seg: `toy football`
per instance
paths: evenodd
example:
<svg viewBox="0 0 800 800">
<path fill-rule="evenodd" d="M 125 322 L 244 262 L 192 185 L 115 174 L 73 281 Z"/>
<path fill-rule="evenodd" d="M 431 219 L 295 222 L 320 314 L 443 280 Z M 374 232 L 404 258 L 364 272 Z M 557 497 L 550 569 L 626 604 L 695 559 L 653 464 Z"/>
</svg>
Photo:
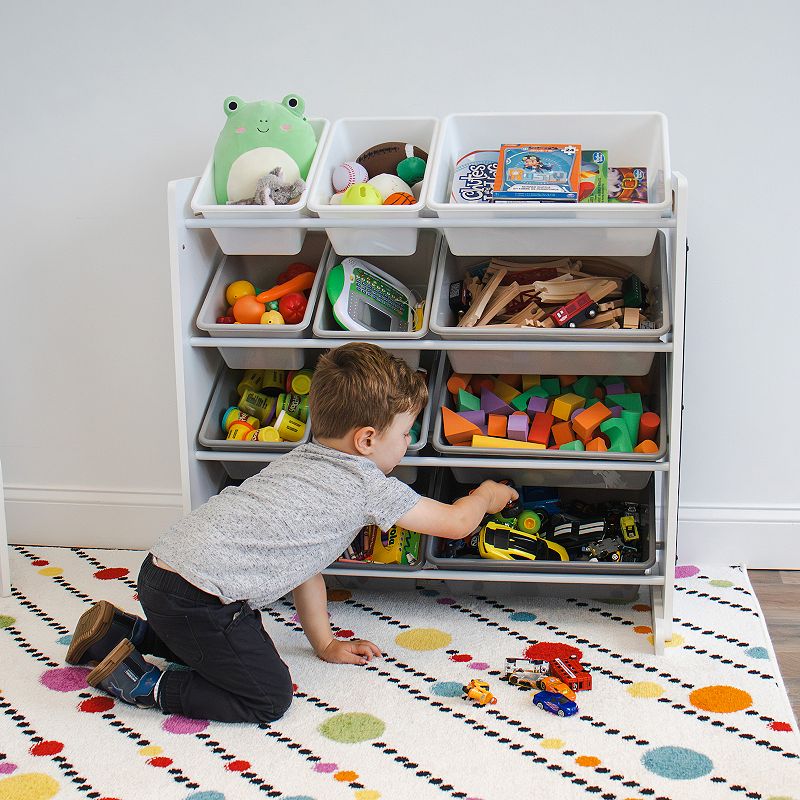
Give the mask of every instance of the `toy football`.
<svg viewBox="0 0 800 800">
<path fill-rule="evenodd" d="M 399 163 L 408 158 L 415 157 L 427 162 L 428 156 L 426 152 L 412 144 L 395 141 L 379 143 L 366 150 L 355 160 L 367 170 L 370 178 L 383 173 L 391 173 L 395 174 Z"/>
</svg>

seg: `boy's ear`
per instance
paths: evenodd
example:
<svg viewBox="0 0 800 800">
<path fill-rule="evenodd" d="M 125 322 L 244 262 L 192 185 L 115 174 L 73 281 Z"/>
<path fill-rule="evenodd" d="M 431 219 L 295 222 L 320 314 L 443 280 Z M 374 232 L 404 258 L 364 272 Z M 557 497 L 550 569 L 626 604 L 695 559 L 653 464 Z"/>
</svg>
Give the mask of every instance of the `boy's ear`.
<svg viewBox="0 0 800 800">
<path fill-rule="evenodd" d="M 366 426 L 355 430 L 353 437 L 353 443 L 356 450 L 359 454 L 366 456 L 372 454 L 374 447 L 374 441 L 376 434 L 376 429 L 370 426 Z"/>
</svg>

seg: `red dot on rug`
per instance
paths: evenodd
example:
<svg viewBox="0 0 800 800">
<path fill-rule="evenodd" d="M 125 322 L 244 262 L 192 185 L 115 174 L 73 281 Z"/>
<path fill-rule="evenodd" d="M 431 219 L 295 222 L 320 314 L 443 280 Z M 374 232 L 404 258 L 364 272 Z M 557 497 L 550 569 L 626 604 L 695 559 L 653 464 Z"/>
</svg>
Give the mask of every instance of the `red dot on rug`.
<svg viewBox="0 0 800 800">
<path fill-rule="evenodd" d="M 97 696 L 87 699 L 80 703 L 78 707 L 80 711 L 90 713 L 104 712 L 114 707 L 114 700 L 110 697 Z"/>
<path fill-rule="evenodd" d="M 249 761 L 243 760 L 236 760 L 226 764 L 225 768 L 230 771 L 235 772 L 242 772 L 249 769 L 251 765 Z"/>
<path fill-rule="evenodd" d="M 108 580 L 120 578 L 127 576 L 130 571 L 126 568 L 104 568 L 94 573 L 94 577 L 100 580 Z"/>
<path fill-rule="evenodd" d="M 54 755 L 60 752 L 64 747 L 63 743 L 52 740 L 39 742 L 31 747 L 29 752 L 33 755 L 38 756 L 43 756 Z"/>
<path fill-rule="evenodd" d="M 472 660 L 472 656 L 468 654 L 457 654 L 450 657 L 455 662 L 468 662 Z"/>
<path fill-rule="evenodd" d="M 354 637 L 354 631 L 347 629 L 343 629 L 336 632 L 335 637 L 345 639 Z"/>
<path fill-rule="evenodd" d="M 171 758 L 163 757 L 153 757 L 155 758 L 148 759 L 147 763 L 155 767 L 163 768 L 169 766 L 173 763 Z"/>
<path fill-rule="evenodd" d="M 782 731 L 784 732 L 792 730 L 791 724 L 776 721 L 769 724 L 769 728 L 775 731 Z"/>
<path fill-rule="evenodd" d="M 38 559 L 31 562 L 33 566 L 42 567 L 40 566 L 45 566 L 49 564 L 49 561 L 41 559 Z"/>
<path fill-rule="evenodd" d="M 574 654 L 580 660 L 582 657 L 582 651 L 572 646 L 560 643 L 540 642 L 527 648 L 525 652 L 525 657 L 529 659 L 551 661 L 557 658 L 567 659 Z"/>
<path fill-rule="evenodd" d="M 294 683 L 292 685 L 292 691 L 295 692 L 298 690 L 298 685 Z"/>
</svg>

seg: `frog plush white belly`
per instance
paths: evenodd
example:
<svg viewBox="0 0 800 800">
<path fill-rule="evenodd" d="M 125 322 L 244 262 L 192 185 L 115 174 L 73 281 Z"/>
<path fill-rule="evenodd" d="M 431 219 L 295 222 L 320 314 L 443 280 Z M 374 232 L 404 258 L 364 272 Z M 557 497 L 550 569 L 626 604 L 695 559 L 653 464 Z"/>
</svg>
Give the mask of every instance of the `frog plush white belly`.
<svg viewBox="0 0 800 800">
<path fill-rule="evenodd" d="M 290 184 L 300 178 L 306 180 L 317 145 L 314 129 L 304 116 L 304 100 L 293 94 L 285 97 L 281 103 L 266 101 L 247 103 L 234 96 L 226 98 L 224 105 L 227 121 L 217 140 L 214 153 L 214 184 L 217 203 L 223 205 L 230 201 L 245 200 L 254 196 L 257 180 L 277 167 L 282 168 L 282 180 Z"/>
</svg>

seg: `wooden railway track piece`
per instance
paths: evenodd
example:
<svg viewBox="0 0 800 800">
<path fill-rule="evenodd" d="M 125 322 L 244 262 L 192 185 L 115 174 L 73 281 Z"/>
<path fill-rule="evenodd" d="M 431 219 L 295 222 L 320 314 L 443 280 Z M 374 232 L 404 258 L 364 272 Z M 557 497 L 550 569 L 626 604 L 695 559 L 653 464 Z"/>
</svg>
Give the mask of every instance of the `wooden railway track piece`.
<svg viewBox="0 0 800 800">
<path fill-rule="evenodd" d="M 513 282 L 512 284 L 498 289 L 491 301 L 487 306 L 481 318 L 475 325 L 482 326 L 488 325 L 491 320 L 503 311 L 505 307 L 519 295 L 519 284 Z"/>
<path fill-rule="evenodd" d="M 470 308 L 459 321 L 457 327 L 473 327 L 481 316 L 492 296 L 500 284 L 507 271 L 505 268 L 499 268 L 490 278 L 481 290 L 475 295 L 473 295 L 473 302 Z"/>
</svg>

